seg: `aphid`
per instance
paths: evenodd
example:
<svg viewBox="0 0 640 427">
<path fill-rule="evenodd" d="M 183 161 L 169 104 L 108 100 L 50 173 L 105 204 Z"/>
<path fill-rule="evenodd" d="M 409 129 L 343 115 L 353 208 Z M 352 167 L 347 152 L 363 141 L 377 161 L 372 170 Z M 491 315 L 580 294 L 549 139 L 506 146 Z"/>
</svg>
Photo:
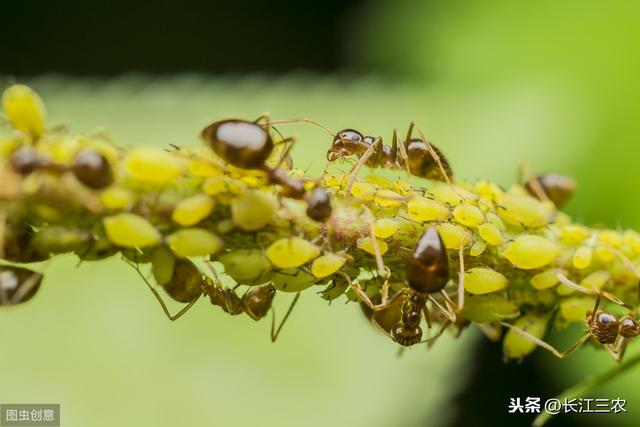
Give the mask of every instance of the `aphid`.
<svg viewBox="0 0 640 427">
<path fill-rule="evenodd" d="M 272 284 L 268 284 L 250 287 L 242 296 L 238 296 L 234 289 L 222 287 L 216 275 L 216 281 L 202 273 L 190 260 L 183 258 L 176 258 L 172 274 L 170 280 L 161 285 L 167 293 L 173 300 L 188 304 L 179 311 L 172 315 L 160 294 L 149 282 L 136 264 L 126 260 L 138 273 L 160 304 L 165 314 L 170 320 L 175 321 L 187 312 L 197 301 L 202 294 L 208 296 L 212 304 L 218 306 L 231 315 L 246 314 L 254 320 L 260 320 L 272 309 L 271 341 L 275 341 L 298 300 L 300 293 L 296 294 L 285 316 L 276 329 L 275 312 L 272 306 L 276 291 Z"/>
<path fill-rule="evenodd" d="M 586 333 L 565 351 L 559 351 L 548 343 L 520 328 L 502 321 L 502 325 L 550 352 L 558 358 L 563 358 L 571 354 L 585 342 L 593 337 L 607 350 L 614 360 L 621 361 L 629 341 L 640 335 L 640 322 L 633 314 L 632 308 L 615 296 L 605 291 L 580 286 L 574 283 L 561 273 L 557 273 L 557 277 L 564 285 L 588 294 L 596 294 L 594 309 L 586 313 L 585 318 Z M 628 309 L 630 314 L 618 318 L 611 312 L 599 309 L 602 296 L 612 302 Z"/>
<path fill-rule="evenodd" d="M 395 341 L 404 346 L 409 346 L 419 343 L 422 338 L 422 330 L 420 324 L 423 313 L 429 325 L 430 319 L 427 305 L 428 299 L 440 310 L 450 323 L 457 323 L 456 310 L 460 310 L 463 304 L 464 286 L 464 276 L 460 273 L 459 282 L 459 300 L 458 307 L 454 310 L 454 304 L 444 289 L 450 278 L 449 263 L 446 246 L 435 227 L 430 227 L 422 234 L 407 261 L 407 277 L 408 288 L 403 289 L 390 298 L 386 296 L 388 282 L 387 278 L 382 291 L 381 303 L 375 305 L 362 289 L 350 283 L 351 287 L 373 311 L 382 311 L 401 301 L 401 297 L 408 295 L 402 305 L 402 319 L 394 325 L 391 331 L 391 336 Z M 434 297 L 435 293 L 440 293 L 444 299 L 446 308 L 439 303 Z M 462 259 L 463 243 L 459 248 L 461 261 L 460 272 L 465 271 Z"/>
<path fill-rule="evenodd" d="M 35 295 L 39 288 L 43 277 L 41 274 L 25 268 L 10 266 L 0 266 L 0 305 L 5 306 L 11 306 L 20 304 L 29 300 Z"/>
<path fill-rule="evenodd" d="M 210 148 L 220 157 L 229 164 L 242 169 L 255 169 L 264 171 L 267 175 L 270 182 L 281 186 L 283 196 L 295 199 L 306 199 L 310 204 L 310 218 L 319 221 L 325 221 L 331 214 L 330 200 L 324 189 L 318 188 L 309 195 L 303 181 L 288 176 L 286 171 L 279 166 L 286 161 L 290 150 L 295 142 L 295 138 L 291 137 L 283 139 L 280 143 L 290 143 L 281 155 L 280 160 L 275 167 L 270 167 L 266 163 L 274 148 L 274 142 L 267 129 L 270 124 L 267 119 L 267 125 L 258 123 L 266 116 L 262 116 L 252 122 L 239 119 L 224 120 L 215 122 L 206 127 L 201 133 L 201 137 Z"/>
</svg>

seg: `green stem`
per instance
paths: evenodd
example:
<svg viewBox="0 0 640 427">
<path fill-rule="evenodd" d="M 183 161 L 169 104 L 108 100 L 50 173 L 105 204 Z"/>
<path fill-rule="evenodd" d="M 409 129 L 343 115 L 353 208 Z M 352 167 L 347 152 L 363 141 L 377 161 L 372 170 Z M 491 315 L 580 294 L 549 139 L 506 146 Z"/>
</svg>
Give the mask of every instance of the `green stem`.
<svg viewBox="0 0 640 427">
<path fill-rule="evenodd" d="M 564 399 L 570 399 L 579 398 L 595 388 L 600 386 L 614 379 L 623 373 L 636 366 L 640 361 L 640 354 L 637 354 L 624 362 L 596 376 L 592 376 L 574 386 L 569 388 L 556 397 L 559 401 L 564 401 Z M 541 414 L 537 416 L 532 425 L 534 427 L 542 427 L 553 415 L 543 411 Z"/>
</svg>

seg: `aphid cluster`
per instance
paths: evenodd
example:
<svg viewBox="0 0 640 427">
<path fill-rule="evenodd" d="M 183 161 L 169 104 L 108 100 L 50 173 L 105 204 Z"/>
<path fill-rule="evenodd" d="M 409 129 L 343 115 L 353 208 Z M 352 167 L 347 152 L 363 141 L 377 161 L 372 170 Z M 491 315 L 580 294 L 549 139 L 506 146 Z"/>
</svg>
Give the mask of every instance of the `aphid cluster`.
<svg viewBox="0 0 640 427">
<path fill-rule="evenodd" d="M 289 155 L 296 139 L 280 137 L 274 125 L 297 122 L 319 124 L 311 120 L 272 120 L 266 115 L 255 121 L 237 119 L 215 121 L 200 132 L 202 143 L 162 149 L 147 146 L 120 150 L 99 134 L 74 135 L 47 127 L 45 105 L 31 89 L 15 84 L 3 94 L 4 127 L 0 128 L 0 265 L 0 304 L 8 307 L 34 298 L 43 278 L 42 274 L 22 265 L 72 251 L 83 263 L 119 255 L 138 272 L 170 320 L 179 319 L 204 296 L 219 310 L 260 320 L 269 314 L 278 295 L 293 293 L 292 304 L 278 326 L 272 313 L 271 337 L 275 340 L 301 294 L 318 294 L 329 302 L 342 298 L 358 303 L 372 324 L 399 345 L 433 344 L 445 331 L 459 333 L 469 326 L 479 327 L 490 339 L 503 339 L 505 357 L 518 359 L 540 346 L 562 358 L 587 340 L 603 346 L 617 360 L 623 358 L 628 342 L 640 334 L 637 316 L 640 249 L 640 233 L 590 228 L 576 224 L 558 209 L 571 195 L 575 183 L 559 174 L 532 175 L 525 167 L 522 183 L 506 189 L 485 180 L 473 183 L 453 181 L 452 164 L 413 123 L 404 139 L 394 130 L 391 146 L 351 128 L 335 133 L 325 140 L 331 171 L 340 158 L 352 156 L 357 159 L 349 171 L 327 172 L 314 178 L 294 169 Z M 564 353 L 543 341 L 548 330 L 562 328 L 571 323 L 584 323 L 586 334 Z M 362 176 L 363 167 L 370 167 L 373 174 Z M 168 306 L 181 305 L 175 315 Z M 162 292 L 174 302 L 166 304 Z"/>
</svg>

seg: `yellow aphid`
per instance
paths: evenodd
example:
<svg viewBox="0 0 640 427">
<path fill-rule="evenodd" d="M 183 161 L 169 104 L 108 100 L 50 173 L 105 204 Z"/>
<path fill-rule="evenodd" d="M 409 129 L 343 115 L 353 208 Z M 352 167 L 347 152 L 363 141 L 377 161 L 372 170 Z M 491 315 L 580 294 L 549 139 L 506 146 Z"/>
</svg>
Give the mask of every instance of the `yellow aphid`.
<svg viewBox="0 0 640 427">
<path fill-rule="evenodd" d="M 465 302 L 464 308 L 460 314 L 464 318 L 476 323 L 486 323 L 505 320 L 517 317 L 519 314 L 518 306 L 513 302 L 508 300 L 503 294 L 495 294 L 479 295 L 468 297 Z"/>
<path fill-rule="evenodd" d="M 118 187 L 110 187 L 101 193 L 100 198 L 101 202 L 107 209 L 114 210 L 124 210 L 128 209 L 132 206 L 134 202 L 134 198 L 133 194 L 129 191 L 125 189 Z"/>
<path fill-rule="evenodd" d="M 485 294 L 497 291 L 505 288 L 507 284 L 507 280 L 505 276 L 489 268 L 475 267 L 467 271 L 464 276 L 465 290 L 472 294 Z"/>
<path fill-rule="evenodd" d="M 140 216 L 128 213 L 121 213 L 103 218 L 103 225 L 108 239 L 114 244 L 118 246 L 133 248 L 139 248 L 157 245 L 161 240 L 161 235 L 152 224 L 151 224 L 144 218 Z"/>
<path fill-rule="evenodd" d="M 224 267 L 225 273 L 231 277 L 235 282 L 248 285 L 260 284 L 268 281 L 271 277 L 272 266 L 261 249 L 238 249 L 219 255 L 218 259 Z"/>
<path fill-rule="evenodd" d="M 530 340 L 524 337 L 510 328 L 506 333 L 503 343 L 503 350 L 505 357 L 513 359 L 519 359 L 533 352 L 538 346 Z M 540 339 L 544 337 L 546 330 L 547 322 L 547 318 L 532 314 L 528 314 L 515 321 L 514 326 L 519 328 Z"/>
<path fill-rule="evenodd" d="M 46 120 L 46 110 L 44 104 L 38 94 L 27 86 L 20 84 L 14 84 L 5 90 L 2 97 L 2 106 L 6 115 L 16 129 L 34 138 L 38 138 L 43 134 Z"/>
<path fill-rule="evenodd" d="M 572 244 L 578 244 L 587 239 L 590 235 L 589 229 L 583 226 L 574 224 L 567 224 L 560 229 L 560 240 L 565 243 Z"/>
<path fill-rule="evenodd" d="M 169 153 L 159 148 L 147 147 L 139 147 L 130 150 L 124 161 L 125 168 L 130 175 L 138 181 L 149 184 L 154 184 L 159 185 L 166 184 L 179 177 L 182 173 L 182 169 L 180 164 L 176 158 Z"/>
<path fill-rule="evenodd" d="M 588 246 L 582 246 L 575 250 L 572 260 L 573 266 L 577 269 L 583 269 L 587 268 L 591 265 L 592 257 L 592 249 Z"/>
<path fill-rule="evenodd" d="M 489 244 L 495 246 L 499 245 L 503 243 L 503 238 L 499 228 L 495 225 L 489 222 L 482 224 L 478 227 L 478 231 L 481 237 Z"/>
<path fill-rule="evenodd" d="M 572 288 L 561 283 L 561 284 L 556 287 L 555 290 L 556 294 L 560 296 L 566 296 L 572 294 L 576 290 Z"/>
<path fill-rule="evenodd" d="M 158 285 L 163 285 L 171 279 L 175 270 L 175 262 L 176 260 L 172 252 L 166 246 L 159 246 L 153 253 L 151 259 L 152 269 L 152 273 Z"/>
<path fill-rule="evenodd" d="M 596 245 L 594 252 L 595 256 L 601 261 L 605 263 L 608 263 L 612 261 L 616 255 L 615 254 L 611 247 L 607 246 L 600 245 Z"/>
<path fill-rule="evenodd" d="M 193 175 L 197 177 L 206 178 L 218 176 L 222 175 L 222 170 L 216 165 L 212 162 L 204 159 L 194 159 L 190 160 L 187 166 L 188 171 Z"/>
<path fill-rule="evenodd" d="M 337 173 L 332 173 L 334 174 L 326 174 L 324 177 L 324 182 L 325 186 L 334 187 L 339 187 L 343 185 L 346 185 L 346 183 L 348 179 L 346 175 Z"/>
<path fill-rule="evenodd" d="M 530 282 L 532 286 L 536 289 L 541 290 L 547 289 L 557 285 L 560 282 L 556 274 L 564 272 L 558 268 L 551 268 L 546 270 L 531 277 Z"/>
<path fill-rule="evenodd" d="M 242 230 L 247 231 L 253 231 L 260 230 L 273 220 L 277 211 L 278 203 L 275 196 L 261 191 L 249 191 L 236 197 L 231 201 L 231 211 L 233 223 Z"/>
<path fill-rule="evenodd" d="M 210 215 L 214 207 L 214 202 L 212 198 L 204 194 L 198 194 L 182 200 L 178 203 L 172 213 L 172 220 L 178 224 L 184 226 L 191 226 L 198 223 Z"/>
<path fill-rule="evenodd" d="M 346 260 L 342 257 L 338 255 L 329 253 L 321 256 L 315 260 L 312 264 L 311 271 L 313 275 L 317 278 L 322 278 L 330 276 L 336 272 L 344 265 Z"/>
<path fill-rule="evenodd" d="M 599 242 L 603 244 L 608 245 L 615 247 L 619 247 L 622 243 L 622 236 L 617 232 L 610 230 L 603 230 L 598 234 L 598 238 Z"/>
<path fill-rule="evenodd" d="M 551 212 L 546 206 L 536 199 L 529 196 L 513 194 L 504 194 L 499 202 L 498 211 L 499 215 L 505 222 L 516 225 L 522 225 L 531 228 L 542 227 L 548 223 L 551 217 Z"/>
<path fill-rule="evenodd" d="M 479 208 L 469 203 L 465 202 L 456 206 L 453 211 L 453 215 L 456 221 L 461 224 L 467 226 L 472 227 L 476 227 L 480 225 L 484 220 L 484 216 Z"/>
<path fill-rule="evenodd" d="M 557 257 L 559 252 L 555 243 L 550 240 L 540 236 L 532 235 L 522 235 L 509 244 L 503 254 L 514 266 L 523 269 L 533 269 L 542 267 L 549 264 Z"/>
<path fill-rule="evenodd" d="M 600 289 L 608 282 L 611 277 L 611 273 L 604 270 L 601 270 L 593 272 L 581 280 L 580 285 L 583 287 L 593 289 Z"/>
<path fill-rule="evenodd" d="M 72 164 L 76 155 L 80 148 L 79 138 L 64 136 L 59 137 L 49 137 L 39 141 L 38 146 L 39 150 L 43 153 L 46 153 L 51 159 L 53 161 L 60 164 L 68 166 Z"/>
<path fill-rule="evenodd" d="M 461 196 L 463 192 L 468 193 L 466 191 L 456 187 L 454 191 L 454 186 L 444 183 L 437 183 L 430 187 L 428 191 L 437 201 L 444 203 L 454 206 L 458 205 L 462 200 Z"/>
<path fill-rule="evenodd" d="M 436 227 L 447 249 L 459 249 L 467 233 L 465 229 L 461 226 L 456 224 L 447 223 L 443 223 L 436 226 Z M 467 237 L 466 244 L 470 243 L 470 241 Z"/>
<path fill-rule="evenodd" d="M 312 274 L 302 269 L 292 268 L 276 272 L 271 281 L 273 285 L 277 290 L 285 292 L 300 292 L 312 286 L 316 279 Z"/>
<path fill-rule="evenodd" d="M 498 228 L 500 231 L 504 231 L 506 228 L 503 221 L 501 219 L 498 215 L 492 212 L 488 212 L 490 213 L 486 213 L 485 218 L 486 216 L 486 221 L 491 224 Z"/>
<path fill-rule="evenodd" d="M 204 256 L 217 253 L 224 248 L 224 242 L 218 236 L 207 230 L 200 228 L 185 228 L 177 231 L 169 235 L 166 239 L 167 243 L 175 255 L 182 257 Z"/>
<path fill-rule="evenodd" d="M 623 234 L 623 241 L 631 250 L 637 254 L 640 253 L 640 234 L 632 230 L 626 230 Z"/>
<path fill-rule="evenodd" d="M 376 188 L 373 184 L 357 181 L 359 182 L 354 182 L 351 188 L 350 192 L 352 196 L 359 200 L 368 201 L 373 200 L 376 192 Z"/>
<path fill-rule="evenodd" d="M 486 200 L 493 201 L 498 201 L 503 193 L 502 189 L 495 184 L 487 181 L 479 181 L 475 186 L 475 191 L 477 195 Z"/>
<path fill-rule="evenodd" d="M 431 221 L 446 220 L 450 214 L 449 208 L 445 205 L 435 200 L 423 197 L 413 197 L 408 201 L 407 210 L 408 215 L 412 220 L 419 221 Z"/>
<path fill-rule="evenodd" d="M 379 204 L 384 207 L 397 206 L 401 204 L 405 203 L 402 195 L 396 192 L 386 189 L 382 189 L 377 192 L 375 196 L 375 201 Z"/>
<path fill-rule="evenodd" d="M 382 218 L 375 221 L 373 227 L 374 235 L 379 238 L 384 239 L 390 237 L 396 233 L 399 227 L 398 221 L 388 218 Z"/>
<path fill-rule="evenodd" d="M 266 251 L 267 258 L 276 267 L 285 269 L 298 267 L 317 257 L 321 253 L 316 245 L 300 237 L 293 237 L 280 239 L 271 244 Z"/>
<path fill-rule="evenodd" d="M 367 175 L 363 180 L 363 182 L 371 183 L 379 188 L 391 188 L 394 184 L 389 180 L 381 176 L 375 175 Z"/>
<path fill-rule="evenodd" d="M 569 321 L 584 321 L 587 312 L 593 310 L 594 304 L 593 298 L 584 296 L 576 297 L 578 296 L 565 299 L 559 304 L 560 308 L 560 313 L 563 318 Z"/>
<path fill-rule="evenodd" d="M 405 195 L 411 192 L 413 189 L 410 183 L 405 181 L 399 180 L 397 180 L 394 184 L 395 189 L 402 194 Z"/>
<path fill-rule="evenodd" d="M 370 254 L 375 255 L 375 250 L 373 240 L 371 237 L 362 237 L 357 242 L 357 247 L 361 249 Z M 381 256 L 385 254 L 388 250 L 388 245 L 382 240 L 376 239 L 377 245 Z"/>
<path fill-rule="evenodd" d="M 475 257 L 480 255 L 485 251 L 486 247 L 486 243 L 482 240 L 477 240 L 472 246 L 470 249 L 470 255 Z"/>
<path fill-rule="evenodd" d="M 230 219 L 224 219 L 217 222 L 216 227 L 216 231 L 220 234 L 224 234 L 228 233 L 233 230 L 234 226 L 233 221 Z"/>
<path fill-rule="evenodd" d="M 248 187 L 246 183 L 240 180 L 232 179 L 231 180 L 227 180 L 227 187 L 230 192 L 236 195 L 241 195 L 248 191 L 247 190 Z"/>
<path fill-rule="evenodd" d="M 203 182 L 202 186 L 202 190 L 208 195 L 213 196 L 223 192 L 226 190 L 226 184 L 224 176 L 214 176 L 209 178 L 208 178 Z"/>
</svg>

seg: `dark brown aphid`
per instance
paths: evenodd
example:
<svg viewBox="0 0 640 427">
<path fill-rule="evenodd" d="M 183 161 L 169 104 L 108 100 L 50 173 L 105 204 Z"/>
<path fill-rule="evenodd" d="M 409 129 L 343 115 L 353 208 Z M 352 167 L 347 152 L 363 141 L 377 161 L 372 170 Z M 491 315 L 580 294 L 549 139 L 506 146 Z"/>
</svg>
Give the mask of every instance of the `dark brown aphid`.
<svg viewBox="0 0 640 427">
<path fill-rule="evenodd" d="M 529 180 L 525 185 L 526 190 L 532 195 L 539 198 L 538 190 L 541 190 L 547 198 L 553 202 L 558 207 L 563 206 L 571 197 L 575 189 L 576 184 L 572 179 L 563 175 L 555 173 L 545 173 Z M 539 185 L 539 189 L 536 189 L 536 184 Z"/>
<path fill-rule="evenodd" d="M 25 268 L 10 266 L 0 266 L 0 305 L 5 306 L 11 306 L 20 304 L 29 300 L 35 295 L 39 288 L 43 277 L 43 275 L 34 271 Z"/>
<path fill-rule="evenodd" d="M 401 345 L 410 346 L 420 342 L 422 338 L 422 331 L 420 324 L 423 312 L 428 323 L 430 320 L 429 314 L 426 303 L 429 299 L 447 318 L 450 323 L 456 323 L 457 317 L 452 307 L 453 303 L 444 291 L 450 277 L 448 256 L 446 248 L 436 228 L 430 226 L 421 236 L 407 261 L 407 279 L 408 287 L 397 293 L 388 300 L 375 305 L 362 289 L 352 286 L 352 288 L 374 312 L 384 311 L 401 301 L 402 297 L 408 294 L 401 306 L 402 317 L 391 329 L 391 337 Z M 443 296 L 446 308 L 439 304 L 432 295 L 438 293 Z"/>
<path fill-rule="evenodd" d="M 332 208 L 329 195 L 323 188 L 315 187 L 311 192 L 307 200 L 307 208 L 306 213 L 308 217 L 318 222 L 324 222 L 332 215 Z"/>
<path fill-rule="evenodd" d="M 71 169 L 75 177 L 86 186 L 93 189 L 102 189 L 111 185 L 114 180 L 113 172 L 111 166 L 107 160 L 102 154 L 94 150 L 86 149 L 79 152 L 76 157 Z"/>
<path fill-rule="evenodd" d="M 52 168 L 54 165 L 50 159 L 36 149 L 32 147 L 25 146 L 17 149 L 11 155 L 9 161 L 13 170 L 21 175 L 28 175 L 37 170 L 48 168 Z"/>
<path fill-rule="evenodd" d="M 5 228 L 4 242 L 0 242 L 3 246 L 3 259 L 13 262 L 25 263 L 42 261 L 50 258 L 50 255 L 39 250 L 33 245 L 34 231 L 28 226 L 11 226 Z"/>
<path fill-rule="evenodd" d="M 283 154 L 281 162 L 274 168 L 269 167 L 266 163 L 274 148 L 274 142 L 265 126 L 257 123 L 264 117 L 253 122 L 239 119 L 224 120 L 212 123 L 201 132 L 201 137 L 221 159 L 234 166 L 243 169 L 255 169 L 264 171 L 267 175 L 270 183 L 282 186 L 281 194 L 286 197 L 297 199 L 305 199 L 310 197 L 307 192 L 303 181 L 288 176 L 286 171 L 280 168 L 280 164 L 287 159 L 289 150 L 294 142 L 294 138 L 285 138 L 282 143 L 291 142 Z M 317 221 L 322 221 L 329 217 L 325 212 L 325 217 L 321 216 Z"/>
<path fill-rule="evenodd" d="M 423 137 L 419 138 L 412 138 L 413 131 L 418 128 L 412 121 L 405 139 L 401 141 L 398 130 L 394 130 L 391 147 L 385 145 L 380 137 L 365 136 L 357 130 L 351 129 L 345 129 L 337 133 L 327 153 L 327 160 L 331 162 L 344 157 L 355 156 L 361 159 L 366 156 L 365 164 L 370 167 L 379 167 L 400 170 L 407 170 L 413 175 L 431 180 L 444 181 L 450 181 L 453 175 L 450 165 L 443 153 L 434 145 Z"/>
</svg>

